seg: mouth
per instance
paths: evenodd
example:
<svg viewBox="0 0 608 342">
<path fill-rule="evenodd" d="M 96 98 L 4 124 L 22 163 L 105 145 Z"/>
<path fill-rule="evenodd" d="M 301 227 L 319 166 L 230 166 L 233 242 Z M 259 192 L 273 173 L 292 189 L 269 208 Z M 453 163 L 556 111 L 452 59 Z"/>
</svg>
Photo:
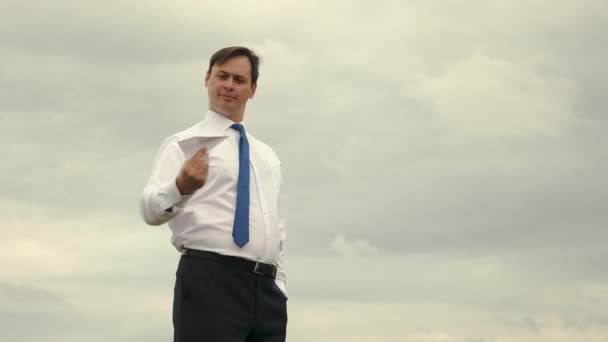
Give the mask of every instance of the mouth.
<svg viewBox="0 0 608 342">
<path fill-rule="evenodd" d="M 223 94 L 221 94 L 220 97 L 225 100 L 232 101 L 236 99 L 235 97 Z"/>
</svg>

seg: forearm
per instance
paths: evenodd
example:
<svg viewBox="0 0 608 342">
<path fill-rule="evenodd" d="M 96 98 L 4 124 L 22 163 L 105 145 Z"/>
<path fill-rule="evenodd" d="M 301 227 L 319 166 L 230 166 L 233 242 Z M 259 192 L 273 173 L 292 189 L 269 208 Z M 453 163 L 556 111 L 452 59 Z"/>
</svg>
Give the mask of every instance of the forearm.
<svg viewBox="0 0 608 342">
<path fill-rule="evenodd" d="M 160 225 L 167 222 L 179 214 L 191 196 L 187 195 L 182 195 L 176 184 L 176 178 L 183 163 L 184 157 L 174 137 L 165 140 L 158 151 L 152 167 L 150 176 L 142 192 L 140 199 L 140 214 L 142 218 L 147 224 L 154 225 Z"/>
<path fill-rule="evenodd" d="M 190 195 L 181 195 L 181 194 L 174 181 L 170 181 L 164 184 L 156 185 L 151 184 L 146 186 L 143 191 L 140 201 L 140 215 L 147 224 L 152 225 L 160 225 L 169 221 L 179 214 L 190 197 Z"/>
<path fill-rule="evenodd" d="M 281 290 L 286 297 L 288 297 L 287 290 L 287 282 L 286 259 L 286 250 L 287 228 L 287 224 L 285 214 L 283 210 L 283 204 L 280 196 L 277 200 L 277 207 L 278 229 L 280 233 L 281 238 L 279 248 L 279 256 L 277 262 L 277 275 L 275 281 L 277 285 Z M 281 178 L 279 178 L 279 193 L 280 191 Z"/>
<path fill-rule="evenodd" d="M 279 247 L 279 256 L 277 262 L 277 273 L 276 277 L 275 282 L 280 289 L 287 298 L 287 282 L 286 247 L 286 235 L 287 229 L 283 215 L 279 213 L 279 229 L 281 236 L 281 241 Z"/>
<path fill-rule="evenodd" d="M 280 253 L 282 254 L 279 260 L 277 270 L 277 274 L 275 280 L 275 282 L 279 288 L 283 293 L 286 297 L 288 297 L 287 292 L 287 277 L 285 265 L 285 256 L 283 252 Z"/>
</svg>

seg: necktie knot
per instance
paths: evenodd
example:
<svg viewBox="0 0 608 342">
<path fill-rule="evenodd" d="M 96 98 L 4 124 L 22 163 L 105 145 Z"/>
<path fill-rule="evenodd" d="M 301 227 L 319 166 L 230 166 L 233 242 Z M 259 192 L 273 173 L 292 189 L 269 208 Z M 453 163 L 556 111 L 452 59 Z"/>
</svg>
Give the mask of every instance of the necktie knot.
<svg viewBox="0 0 608 342">
<path fill-rule="evenodd" d="M 234 123 L 236 124 L 231 125 L 231 127 L 239 132 L 240 136 L 245 136 L 245 130 L 243 125 L 238 123 Z"/>
</svg>

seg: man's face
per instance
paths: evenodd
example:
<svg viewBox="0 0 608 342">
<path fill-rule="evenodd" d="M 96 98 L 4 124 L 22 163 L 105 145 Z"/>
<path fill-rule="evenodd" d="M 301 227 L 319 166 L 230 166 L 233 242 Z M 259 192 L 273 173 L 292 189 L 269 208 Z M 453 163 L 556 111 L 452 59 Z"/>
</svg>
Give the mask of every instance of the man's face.
<svg viewBox="0 0 608 342">
<path fill-rule="evenodd" d="M 230 119 L 236 122 L 242 121 L 247 101 L 255 95 L 256 86 L 252 85 L 251 74 L 251 65 L 248 58 L 244 56 L 238 56 L 229 59 L 224 63 L 220 65 L 215 64 L 205 77 L 205 85 L 208 89 L 209 105 L 209 109 Z"/>
</svg>

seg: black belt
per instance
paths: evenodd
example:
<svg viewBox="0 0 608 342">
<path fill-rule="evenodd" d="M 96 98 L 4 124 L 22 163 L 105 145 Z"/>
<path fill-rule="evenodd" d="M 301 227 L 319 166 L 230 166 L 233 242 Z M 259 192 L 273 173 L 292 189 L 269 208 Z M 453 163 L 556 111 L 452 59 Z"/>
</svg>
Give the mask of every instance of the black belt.
<svg viewBox="0 0 608 342">
<path fill-rule="evenodd" d="M 255 261 L 233 256 L 229 256 L 207 251 L 191 249 L 186 249 L 184 253 L 185 255 L 189 255 L 206 258 L 206 259 L 213 260 L 220 262 L 246 270 L 251 271 L 252 273 L 274 278 L 276 277 L 277 267 L 273 265 Z"/>
</svg>

